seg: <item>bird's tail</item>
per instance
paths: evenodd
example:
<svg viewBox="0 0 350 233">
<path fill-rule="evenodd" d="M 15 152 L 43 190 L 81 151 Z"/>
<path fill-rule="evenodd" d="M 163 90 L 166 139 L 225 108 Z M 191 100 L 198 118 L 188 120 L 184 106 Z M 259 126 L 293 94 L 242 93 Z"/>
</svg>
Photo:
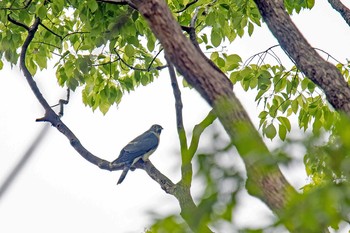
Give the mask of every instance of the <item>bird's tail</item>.
<svg viewBox="0 0 350 233">
<path fill-rule="evenodd" d="M 122 183 L 126 176 L 130 168 L 130 166 L 125 166 L 121 175 L 117 183 L 117 185 L 121 183 Z"/>
</svg>

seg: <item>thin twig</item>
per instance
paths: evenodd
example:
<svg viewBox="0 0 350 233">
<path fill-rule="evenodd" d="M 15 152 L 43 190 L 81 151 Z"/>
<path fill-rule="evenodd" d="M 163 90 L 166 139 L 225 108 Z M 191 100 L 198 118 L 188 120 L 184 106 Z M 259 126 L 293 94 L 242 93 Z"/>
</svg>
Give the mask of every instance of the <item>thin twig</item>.
<svg viewBox="0 0 350 233">
<path fill-rule="evenodd" d="M 27 30 L 28 31 L 31 29 L 26 25 L 11 18 L 10 15 L 10 13 L 7 17 L 10 22 Z"/>
<path fill-rule="evenodd" d="M 114 50 L 118 58 L 118 60 L 119 60 L 126 66 L 130 69 L 134 70 L 143 71 L 149 72 L 150 71 L 155 70 L 159 70 L 163 69 L 167 67 L 167 65 L 159 66 L 155 67 L 151 67 L 150 68 L 151 64 L 147 67 L 149 68 L 138 68 L 128 64 L 123 58 L 122 60 L 122 58 L 117 51 L 117 50 L 115 47 Z M 151 63 L 154 62 L 155 58 L 158 56 L 161 51 L 161 49 L 157 54 L 152 60 Z"/>
<path fill-rule="evenodd" d="M 64 38 L 60 35 L 56 33 L 49 28 L 47 26 L 40 22 L 40 26 L 41 26 L 51 33 L 52 34 L 59 38 L 60 38 L 61 42 L 63 39 Z"/>
<path fill-rule="evenodd" d="M 136 10 L 137 10 L 137 8 L 131 1 L 127 0 L 97 0 L 97 2 L 106 3 L 114 4 L 119 5 L 127 5 Z"/>
<path fill-rule="evenodd" d="M 12 3 L 10 7 L 0 7 L 0 10 L 13 10 L 11 11 L 18 10 L 22 10 L 28 8 L 30 4 L 32 1 L 33 0 L 29 0 L 22 6 L 24 7 L 18 7 L 16 8 L 12 7 Z M 14 0 L 13 3 L 15 2 Z"/>
<path fill-rule="evenodd" d="M 194 1 L 187 3 L 184 8 L 181 9 L 177 11 L 175 11 L 175 13 L 179 13 L 183 12 L 189 8 L 189 7 L 197 2 L 198 2 L 198 0 L 194 0 Z"/>
<path fill-rule="evenodd" d="M 198 6 L 195 10 L 195 12 L 192 18 L 191 18 L 189 30 L 189 36 L 192 43 L 205 60 L 217 71 L 226 76 L 218 66 L 212 61 L 208 58 L 207 57 L 200 48 L 200 47 L 197 41 L 196 30 L 195 24 L 198 16 L 199 9 Z"/>
<path fill-rule="evenodd" d="M 171 83 L 175 100 L 176 117 L 177 123 L 177 128 L 179 136 L 181 148 L 182 153 L 183 152 L 187 150 L 187 141 L 186 134 L 184 128 L 183 121 L 183 117 L 182 113 L 183 105 L 181 97 L 181 92 L 178 85 L 174 68 L 172 64 L 169 59 L 165 56 L 166 61 L 167 61 L 169 73 L 171 79 Z"/>
<path fill-rule="evenodd" d="M 67 88 L 67 94 L 66 99 L 60 99 L 58 104 L 51 106 L 54 107 L 55 107 L 59 105 L 60 106 L 60 110 L 58 116 L 59 114 L 60 119 L 64 114 L 64 105 L 67 105 L 69 103 L 70 97 L 70 90 L 71 89 Z"/>
<path fill-rule="evenodd" d="M 161 48 L 158 52 L 153 58 L 150 63 L 147 69 L 149 72 L 151 69 L 151 67 L 154 62 L 158 56 L 163 50 L 163 48 Z"/>
</svg>

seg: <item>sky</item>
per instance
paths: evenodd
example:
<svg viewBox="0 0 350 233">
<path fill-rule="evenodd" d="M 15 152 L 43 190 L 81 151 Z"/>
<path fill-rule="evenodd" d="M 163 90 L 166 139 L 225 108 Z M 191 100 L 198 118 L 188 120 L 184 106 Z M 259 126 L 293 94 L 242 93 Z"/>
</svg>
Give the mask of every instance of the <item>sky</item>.
<svg viewBox="0 0 350 233">
<path fill-rule="evenodd" d="M 45 138 L 21 173 L 0 201 L 0 232 L 12 233 L 19 232 L 103 232 L 143 232 L 149 224 L 151 217 L 150 212 L 164 216 L 168 214 L 180 212 L 176 199 L 166 193 L 140 169 L 129 173 L 121 185 L 116 185 L 121 171 L 110 172 L 100 169 L 84 160 L 70 145 L 67 139 L 51 126 Z M 150 158 L 154 165 L 175 183 L 180 179 L 180 166 L 173 94 L 168 75 L 165 70 L 151 85 L 138 87 L 136 91 L 126 95 L 118 107 L 111 107 L 110 111 L 104 116 L 98 111 L 93 112 L 82 104 L 80 89 L 73 93 L 69 104 L 65 109 L 63 120 L 77 136 L 85 147 L 99 157 L 111 161 L 117 157 L 121 148 L 155 123 L 163 126 L 160 145 L 155 153 Z M 5 66 L 0 75 L 0 97 L 1 101 L 0 120 L 0 184 L 40 131 L 48 123 L 38 123 L 34 120 L 43 116 L 44 112 L 31 91 L 19 68 Z M 350 29 L 338 13 L 331 9 L 326 0 L 319 0 L 311 11 L 304 10 L 298 15 L 293 15 L 293 20 L 313 47 L 317 47 L 329 52 L 339 60 L 345 62 L 350 53 Z M 262 226 L 271 223 L 273 216 L 266 206 L 258 200 L 241 191 L 240 202 L 234 213 L 234 223 L 238 226 Z M 238 53 L 244 60 L 278 43 L 264 24 L 262 28 L 256 28 L 252 38 L 237 39 L 225 48 L 229 52 Z M 182 88 L 185 128 L 189 130 L 204 118 L 210 109 L 206 102 L 193 90 Z M 65 90 L 57 86 L 54 70 L 44 70 L 35 76 L 36 81 L 49 103 L 54 106 L 60 98 L 65 97 Z M 296 155 L 296 161 L 288 167 L 281 168 L 289 182 L 297 189 L 308 183 L 302 164 L 302 155 Z M 257 110 L 253 95 L 248 95 L 236 84 L 234 91 L 245 107 L 255 125 L 258 125 Z M 289 62 L 283 52 L 276 50 L 285 62 Z M 274 143 L 266 140 L 269 147 L 274 148 Z M 238 164 L 242 163 L 239 157 L 233 158 Z M 196 180 L 193 189 L 200 188 Z M 201 141 L 200 147 L 205 146 L 205 141 Z M 220 124 L 216 121 L 216 126 L 220 128 Z"/>
</svg>

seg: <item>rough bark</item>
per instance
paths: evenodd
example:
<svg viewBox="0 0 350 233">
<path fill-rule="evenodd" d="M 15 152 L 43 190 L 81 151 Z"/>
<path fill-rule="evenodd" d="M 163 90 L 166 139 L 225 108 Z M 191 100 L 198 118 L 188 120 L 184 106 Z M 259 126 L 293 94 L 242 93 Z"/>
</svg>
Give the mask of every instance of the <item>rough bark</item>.
<svg viewBox="0 0 350 233">
<path fill-rule="evenodd" d="M 344 6 L 340 0 L 328 0 L 328 1 L 333 8 L 334 9 L 339 12 L 344 19 L 346 23 L 350 26 L 350 11 L 345 5 Z"/>
<path fill-rule="evenodd" d="M 188 38 L 184 36 L 179 25 L 173 17 L 166 3 L 162 0 L 142 0 L 144 1 L 133 0 L 132 2 L 148 22 L 153 32 L 161 43 L 168 57 L 180 73 L 185 77 L 186 81 L 192 85 L 212 107 L 241 155 L 246 163 L 248 174 L 248 184 L 254 194 L 260 198 L 273 210 L 277 212 L 286 205 L 287 200 L 286 196 L 289 191 L 295 193 L 280 171 L 277 165 L 267 168 L 261 161 L 271 158 L 271 155 L 256 129 L 255 129 L 246 112 L 234 94 L 232 84 L 227 77 L 212 66 L 208 62 L 198 51 Z M 249 142 L 248 146 L 245 142 Z"/>
<path fill-rule="evenodd" d="M 350 88 L 338 69 L 333 65 L 325 60 L 314 50 L 294 24 L 285 10 L 283 0 L 254 0 L 263 18 L 270 30 L 286 53 L 293 59 L 296 65 L 306 76 L 323 90 L 329 103 L 336 109 L 344 112 L 350 116 Z"/>
</svg>

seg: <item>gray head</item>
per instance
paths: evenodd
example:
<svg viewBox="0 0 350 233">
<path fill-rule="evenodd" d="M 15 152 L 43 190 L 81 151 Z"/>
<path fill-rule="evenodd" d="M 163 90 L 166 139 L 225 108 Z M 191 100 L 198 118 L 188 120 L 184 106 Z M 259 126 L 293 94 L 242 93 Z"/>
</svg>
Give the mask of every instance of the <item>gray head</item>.
<svg viewBox="0 0 350 233">
<path fill-rule="evenodd" d="M 151 126 L 150 130 L 158 134 L 160 134 L 163 128 L 161 128 L 163 127 L 157 124 L 155 124 Z"/>
</svg>

